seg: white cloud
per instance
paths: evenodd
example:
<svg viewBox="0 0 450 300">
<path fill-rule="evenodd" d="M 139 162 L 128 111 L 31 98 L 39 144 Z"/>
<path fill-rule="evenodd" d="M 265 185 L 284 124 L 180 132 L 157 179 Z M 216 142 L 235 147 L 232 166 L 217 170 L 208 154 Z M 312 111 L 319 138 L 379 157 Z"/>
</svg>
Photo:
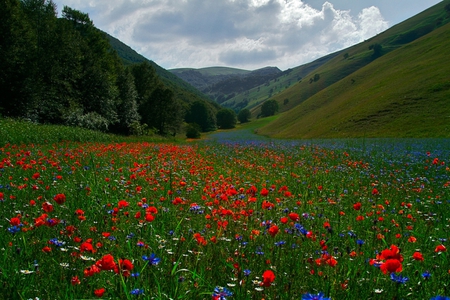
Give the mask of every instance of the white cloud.
<svg viewBox="0 0 450 300">
<path fill-rule="evenodd" d="M 66 5 L 88 13 L 96 26 L 121 40 L 146 57 L 166 68 L 185 67 L 203 67 L 217 65 L 254 69 L 270 65 L 284 69 L 297 66 L 334 51 L 344 48 L 368 38 L 388 28 L 388 24 L 384 19 L 378 8 L 370 5 L 360 11 L 340 10 L 336 4 L 325 2 L 320 9 L 315 9 L 304 1 L 296 0 L 217 0 L 213 1 L 195 0 L 100 0 L 92 1 L 68 0 Z M 329 0 L 336 3 L 340 0 Z"/>
</svg>

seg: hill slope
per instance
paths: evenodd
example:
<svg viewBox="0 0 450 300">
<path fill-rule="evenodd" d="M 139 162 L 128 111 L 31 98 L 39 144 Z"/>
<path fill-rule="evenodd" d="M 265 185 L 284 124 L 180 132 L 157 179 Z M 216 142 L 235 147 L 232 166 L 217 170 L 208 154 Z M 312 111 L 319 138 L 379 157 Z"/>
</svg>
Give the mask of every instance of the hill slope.
<svg viewBox="0 0 450 300">
<path fill-rule="evenodd" d="M 169 71 L 159 66 L 159 65 L 152 61 L 139 54 L 133 49 L 116 38 L 104 32 L 114 50 L 118 53 L 119 57 L 123 60 L 124 64 L 128 65 L 140 63 L 146 61 L 150 63 L 154 68 L 156 72 L 166 86 L 171 88 L 177 96 L 186 102 L 190 102 L 195 98 L 201 99 L 208 102 L 212 104 L 217 108 L 220 107 L 210 100 L 206 95 L 202 93 L 197 89 L 188 83 Z"/>
<path fill-rule="evenodd" d="M 279 137 L 301 138 L 324 137 L 406 137 L 449 136 L 450 112 L 447 101 L 450 97 L 450 68 L 447 63 L 450 37 L 449 13 L 444 9 L 450 2 L 446 0 L 416 16 L 397 25 L 370 40 L 344 50 L 344 55 L 336 57 L 318 68 L 306 77 L 313 78 L 313 74 L 319 74 L 318 80 L 303 81 L 273 97 L 280 103 L 281 111 L 288 111 L 275 121 L 259 130 L 259 133 Z M 381 45 L 381 53 L 376 54 L 369 47 L 377 44 Z M 289 99 L 288 105 L 282 105 L 284 99 Z"/>
</svg>

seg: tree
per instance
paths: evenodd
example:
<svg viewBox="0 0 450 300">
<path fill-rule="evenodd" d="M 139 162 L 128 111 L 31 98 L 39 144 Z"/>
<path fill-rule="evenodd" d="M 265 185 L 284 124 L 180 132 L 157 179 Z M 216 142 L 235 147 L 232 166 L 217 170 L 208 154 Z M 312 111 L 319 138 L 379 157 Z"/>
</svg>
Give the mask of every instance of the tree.
<svg viewBox="0 0 450 300">
<path fill-rule="evenodd" d="M 369 46 L 369 50 L 373 50 L 373 57 L 378 57 L 382 55 L 382 45 L 377 43 L 373 44 Z"/>
<path fill-rule="evenodd" d="M 113 130 L 119 133 L 126 134 L 130 134 L 135 126 L 139 123 L 141 117 L 138 112 L 137 97 L 137 92 L 135 88 L 134 82 L 134 78 L 129 68 L 123 68 L 119 75 L 117 79 L 117 85 L 119 93 L 118 95 L 117 104 L 118 122 L 114 125 Z"/>
<path fill-rule="evenodd" d="M 251 113 L 249 109 L 242 109 L 238 114 L 238 116 L 237 117 L 240 123 L 244 123 L 249 122 L 250 116 L 251 118 Z"/>
<path fill-rule="evenodd" d="M 201 126 L 196 123 L 188 123 L 186 127 L 186 137 L 195 139 L 200 138 L 201 134 Z"/>
<path fill-rule="evenodd" d="M 174 136 L 179 129 L 182 123 L 182 110 L 181 106 L 175 98 L 173 92 L 169 89 L 162 86 L 156 88 L 153 92 L 151 96 L 152 100 L 153 122 L 147 125 L 156 128 L 159 134 L 165 135 L 170 133 Z"/>
<path fill-rule="evenodd" d="M 216 115 L 212 109 L 203 101 L 197 100 L 190 104 L 189 108 L 186 113 L 185 120 L 188 123 L 196 123 L 200 126 L 202 131 L 205 132 L 211 131 L 216 129 Z"/>
<path fill-rule="evenodd" d="M 0 113 L 5 115 L 14 117 L 23 116 L 29 100 L 28 94 L 29 90 L 25 88 L 25 83 L 29 77 L 29 69 L 31 61 L 30 54 L 32 50 L 33 36 L 30 26 L 23 13 L 19 0 L 6 0 L 0 7 L 0 43 L 0 94 L 3 99 L 0 104 Z"/>
<path fill-rule="evenodd" d="M 234 128 L 237 122 L 237 119 L 236 114 L 233 110 L 226 108 L 219 110 L 216 115 L 217 121 L 217 126 L 222 129 L 229 129 Z"/>
<path fill-rule="evenodd" d="M 261 107 L 261 116 L 264 117 L 271 116 L 278 112 L 279 106 L 277 101 L 273 99 L 265 101 Z"/>
</svg>

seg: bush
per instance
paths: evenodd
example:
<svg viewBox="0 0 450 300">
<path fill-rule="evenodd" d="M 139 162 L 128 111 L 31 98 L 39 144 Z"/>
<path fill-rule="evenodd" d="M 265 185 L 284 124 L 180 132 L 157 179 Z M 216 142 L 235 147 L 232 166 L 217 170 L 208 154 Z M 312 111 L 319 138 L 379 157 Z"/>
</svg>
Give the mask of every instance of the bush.
<svg viewBox="0 0 450 300">
<path fill-rule="evenodd" d="M 201 126 L 196 123 L 191 123 L 186 126 L 186 137 L 189 138 L 197 139 L 200 138 L 201 134 Z"/>
<path fill-rule="evenodd" d="M 251 118 L 251 113 L 249 109 L 242 109 L 239 113 L 237 117 L 240 123 L 244 123 L 249 122 L 250 116 Z"/>
</svg>

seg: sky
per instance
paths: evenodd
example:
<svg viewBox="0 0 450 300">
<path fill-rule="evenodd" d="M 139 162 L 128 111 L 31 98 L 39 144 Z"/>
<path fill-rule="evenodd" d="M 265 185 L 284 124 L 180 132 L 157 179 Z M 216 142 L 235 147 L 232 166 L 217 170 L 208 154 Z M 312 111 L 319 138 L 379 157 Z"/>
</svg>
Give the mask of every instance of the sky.
<svg viewBox="0 0 450 300">
<path fill-rule="evenodd" d="M 403 21 L 440 2 L 440 0 L 258 0 L 53 0 L 60 14 L 63 7 L 67 6 L 88 14 L 95 26 L 120 40 L 148 59 L 152 60 L 165 69 L 190 67 L 195 68 L 222 66 L 253 70 L 269 66 L 275 66 L 284 70 L 305 64 L 323 56 L 361 42 Z"/>
</svg>

